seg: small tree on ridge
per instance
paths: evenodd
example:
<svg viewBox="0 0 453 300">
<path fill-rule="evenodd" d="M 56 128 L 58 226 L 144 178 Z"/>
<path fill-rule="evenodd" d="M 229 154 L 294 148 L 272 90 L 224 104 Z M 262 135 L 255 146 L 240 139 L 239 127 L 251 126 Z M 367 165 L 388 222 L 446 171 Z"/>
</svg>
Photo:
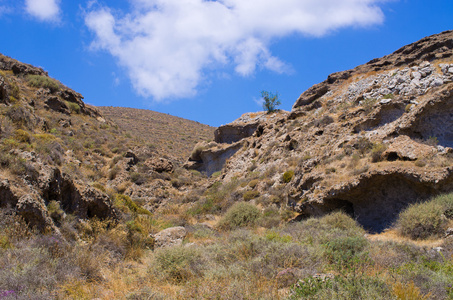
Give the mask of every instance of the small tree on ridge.
<svg viewBox="0 0 453 300">
<path fill-rule="evenodd" d="M 263 105 L 263 109 L 269 113 L 275 112 L 277 109 L 278 111 L 277 106 L 279 106 L 281 104 L 280 100 L 277 98 L 279 97 L 278 92 L 274 95 L 274 94 L 267 91 L 261 91 L 261 95 L 264 101 Z"/>
</svg>

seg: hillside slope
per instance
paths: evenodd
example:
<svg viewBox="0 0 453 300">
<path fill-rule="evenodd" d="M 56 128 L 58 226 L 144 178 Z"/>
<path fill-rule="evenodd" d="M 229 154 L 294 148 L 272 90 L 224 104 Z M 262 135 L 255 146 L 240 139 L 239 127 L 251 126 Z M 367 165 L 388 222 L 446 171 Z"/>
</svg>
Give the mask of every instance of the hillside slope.
<svg viewBox="0 0 453 300">
<path fill-rule="evenodd" d="M 327 80 L 306 90 L 295 103 L 290 113 L 279 112 L 272 117 L 245 116 L 235 122 L 218 128 L 216 132 L 216 143 L 199 145 L 198 154 L 189 159 L 186 167 L 211 173 L 222 170 L 222 181 L 238 180 L 259 180 L 256 185 L 237 188 L 240 193 L 255 192 L 256 201 L 294 210 L 298 220 L 321 215 L 337 210 L 344 210 L 356 219 L 369 230 L 380 231 L 391 226 L 400 211 L 412 203 L 430 198 L 435 194 L 453 191 L 453 31 L 448 31 L 421 40 L 398 50 L 392 54 L 353 69 L 329 75 Z"/>
<path fill-rule="evenodd" d="M 149 110 L 119 107 L 96 107 L 102 115 L 119 126 L 119 128 L 135 137 L 139 138 L 142 142 L 154 146 L 160 153 L 169 153 L 183 162 L 189 156 L 193 148 L 198 142 L 212 139 L 215 128 L 192 121 L 161 113 L 156 112 Z"/>
</svg>

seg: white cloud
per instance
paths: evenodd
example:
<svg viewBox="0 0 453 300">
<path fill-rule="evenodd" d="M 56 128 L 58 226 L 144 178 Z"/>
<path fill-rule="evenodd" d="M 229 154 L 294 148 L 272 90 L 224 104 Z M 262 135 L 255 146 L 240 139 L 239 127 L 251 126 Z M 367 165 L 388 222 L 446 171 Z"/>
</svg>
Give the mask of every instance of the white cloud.
<svg viewBox="0 0 453 300">
<path fill-rule="evenodd" d="M 197 87 L 203 82 L 209 71 L 233 65 L 237 73 L 243 76 L 249 76 L 259 69 L 267 69 L 281 73 L 291 69 L 284 62 L 270 52 L 269 45 L 272 40 L 294 34 L 313 36 L 322 36 L 333 30 L 349 26 L 367 26 L 381 23 L 384 15 L 378 5 L 379 0 L 219 0 L 130 0 L 132 9 L 129 13 L 120 16 L 107 7 L 94 8 L 91 4 L 85 18 L 85 23 L 95 34 L 93 47 L 108 51 L 126 69 L 135 89 L 143 96 L 152 96 L 158 101 L 168 98 L 182 98 L 196 94 Z"/>
<path fill-rule="evenodd" d="M 60 0 L 25 0 L 25 8 L 26 12 L 33 16 L 42 21 L 53 22 L 59 21 L 60 15 Z"/>
</svg>

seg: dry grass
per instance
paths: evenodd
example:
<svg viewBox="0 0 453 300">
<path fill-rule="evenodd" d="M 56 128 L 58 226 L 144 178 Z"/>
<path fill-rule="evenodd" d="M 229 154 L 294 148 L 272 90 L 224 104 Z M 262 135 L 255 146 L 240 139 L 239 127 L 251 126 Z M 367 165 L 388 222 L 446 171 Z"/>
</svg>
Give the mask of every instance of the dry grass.
<svg viewBox="0 0 453 300">
<path fill-rule="evenodd" d="M 213 139 L 215 128 L 192 121 L 165 114 L 147 110 L 129 108 L 113 107 L 98 107 L 102 114 L 117 124 L 123 130 L 138 138 L 142 141 L 152 145 L 162 153 L 169 153 L 184 161 L 188 158 L 193 148 L 198 142 Z"/>
<path fill-rule="evenodd" d="M 387 229 L 381 233 L 373 234 L 368 234 L 367 237 L 370 241 L 396 242 L 403 243 L 408 243 L 420 247 L 432 248 L 441 246 L 445 240 L 440 238 L 434 239 L 418 240 L 414 240 L 407 237 L 402 236 L 398 233 L 397 229 Z"/>
</svg>

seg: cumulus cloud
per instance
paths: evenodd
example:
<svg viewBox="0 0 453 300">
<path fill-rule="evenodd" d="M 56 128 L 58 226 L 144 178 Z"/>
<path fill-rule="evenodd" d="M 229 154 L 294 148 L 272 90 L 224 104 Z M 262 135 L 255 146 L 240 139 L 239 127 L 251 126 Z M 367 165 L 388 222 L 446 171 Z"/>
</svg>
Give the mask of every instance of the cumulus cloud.
<svg viewBox="0 0 453 300">
<path fill-rule="evenodd" d="M 60 16 L 60 0 L 25 0 L 25 8 L 26 12 L 33 16 L 42 21 L 53 22 L 58 21 Z"/>
<path fill-rule="evenodd" d="M 242 76 L 248 76 L 260 69 L 267 69 L 281 73 L 289 69 L 286 63 L 271 53 L 269 46 L 274 39 L 295 34 L 320 37 L 336 29 L 351 26 L 367 26 L 381 23 L 384 15 L 379 7 L 379 0 L 216 0 L 131 0 L 131 11 L 121 14 L 108 7 L 90 6 L 85 17 L 85 23 L 95 36 L 92 46 L 109 52 L 126 69 L 134 87 L 138 93 L 146 97 L 151 96 L 158 101 L 168 98 L 180 98 L 194 95 L 200 83 L 204 81 L 210 72 L 231 66 Z"/>
</svg>

